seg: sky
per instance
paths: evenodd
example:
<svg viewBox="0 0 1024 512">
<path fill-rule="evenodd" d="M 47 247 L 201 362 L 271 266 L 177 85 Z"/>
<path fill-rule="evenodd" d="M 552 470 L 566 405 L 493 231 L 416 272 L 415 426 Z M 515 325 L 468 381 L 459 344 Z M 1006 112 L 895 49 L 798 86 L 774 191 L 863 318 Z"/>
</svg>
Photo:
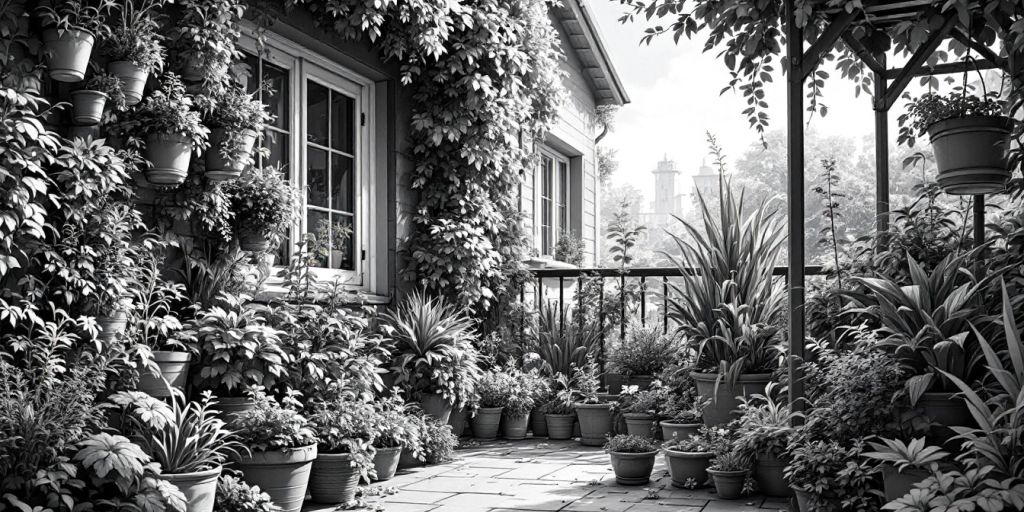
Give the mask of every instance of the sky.
<svg viewBox="0 0 1024 512">
<path fill-rule="evenodd" d="M 705 130 L 714 133 L 730 159 L 738 159 L 759 137 L 740 112 L 747 106 L 739 92 L 718 93 L 728 84 L 729 75 L 724 63 L 715 59 L 715 52 L 703 53 L 703 40 L 699 35 L 692 41 L 682 38 L 676 46 L 670 34 L 656 38 L 651 45 L 639 45 L 645 26 L 642 22 L 623 24 L 618 21 L 625 8 L 616 0 L 588 0 L 587 4 L 599 28 L 607 50 L 632 102 L 619 109 L 613 130 L 601 144 L 616 150 L 620 166 L 612 181 L 613 185 L 629 183 L 638 186 L 649 200 L 653 197 L 653 177 L 650 172 L 665 155 L 676 161 L 684 179 L 697 171 L 707 153 Z M 815 117 L 809 121 L 812 128 L 825 135 L 843 134 L 859 138 L 873 133 L 874 118 L 870 98 L 864 94 L 855 99 L 853 82 L 839 78 L 836 72 L 826 85 L 824 103 L 830 111 L 825 118 Z M 785 129 L 785 79 L 778 70 L 776 78 L 766 91 L 772 129 Z M 890 135 L 896 137 L 895 113 L 900 111 L 898 105 L 891 116 Z"/>
</svg>

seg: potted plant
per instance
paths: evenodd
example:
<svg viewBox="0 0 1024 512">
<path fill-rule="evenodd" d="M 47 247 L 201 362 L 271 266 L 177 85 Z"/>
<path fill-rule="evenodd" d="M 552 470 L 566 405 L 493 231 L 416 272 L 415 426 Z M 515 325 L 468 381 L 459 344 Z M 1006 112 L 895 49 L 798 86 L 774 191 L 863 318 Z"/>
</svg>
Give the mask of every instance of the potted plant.
<svg viewBox="0 0 1024 512">
<path fill-rule="evenodd" d="M 120 6 L 120 22 L 104 40 L 103 51 L 108 58 L 107 71 L 120 79 L 128 107 L 140 103 L 149 74 L 159 72 L 163 69 L 164 50 L 161 44 L 160 26 L 152 13 L 162 4 L 162 0 L 141 0 L 133 2 L 126 2 Z"/>
<path fill-rule="evenodd" d="M 626 434 L 619 434 L 609 439 L 604 446 L 605 451 L 609 454 L 612 467 L 615 474 L 616 482 L 621 485 L 642 485 L 649 482 L 659 448 L 652 439 Z"/>
<path fill-rule="evenodd" d="M 573 366 L 573 376 L 569 388 L 572 392 L 574 400 L 574 407 L 576 411 L 580 428 L 581 444 L 585 446 L 602 446 L 608 434 L 612 432 L 611 404 L 606 402 L 600 402 L 598 396 L 599 381 L 597 368 L 592 358 L 588 357 L 587 362 L 581 367 Z"/>
<path fill-rule="evenodd" d="M 510 366 L 505 371 L 511 378 L 502 407 L 502 431 L 504 439 L 513 440 L 520 440 L 525 439 L 529 424 L 529 416 L 534 406 L 534 393 L 532 381 L 532 374 L 518 370 Z"/>
<path fill-rule="evenodd" d="M 253 164 L 253 148 L 258 135 L 263 133 L 265 127 L 272 119 L 265 106 L 255 93 L 247 94 L 241 86 L 234 85 L 225 88 L 223 92 L 215 98 L 213 107 L 206 119 L 206 124 L 211 128 L 210 137 L 210 147 L 205 156 L 205 176 L 212 181 L 222 181 L 239 177 L 244 169 Z"/>
<path fill-rule="evenodd" d="M 571 387 L 570 377 L 558 372 L 554 379 L 556 391 L 555 396 L 543 406 L 542 411 L 544 415 L 548 437 L 552 440 L 567 440 L 573 437 L 574 426 L 576 419 L 574 404 L 574 394 Z"/>
<path fill-rule="evenodd" d="M 228 456 L 237 456 L 237 450 L 240 446 L 233 434 L 215 414 L 213 397 L 206 392 L 200 402 L 187 402 L 182 392 L 175 390 L 168 403 L 138 392 L 118 392 L 110 397 L 111 402 L 122 408 L 121 431 L 142 448 L 162 468 L 159 478 L 174 485 L 184 494 L 189 512 L 213 512 L 218 480 Z"/>
<path fill-rule="evenodd" d="M 107 12 L 116 4 L 110 0 L 103 0 L 97 3 L 78 0 L 63 0 L 52 4 L 41 6 L 36 10 L 43 23 L 44 29 L 43 35 L 44 51 L 48 57 L 47 64 L 49 75 L 52 79 L 62 82 L 77 82 L 84 79 L 97 36 L 104 36 L 107 31 L 105 21 Z"/>
<path fill-rule="evenodd" d="M 393 310 L 382 314 L 382 329 L 394 342 L 391 369 L 396 376 L 395 385 L 404 388 L 411 398 L 418 399 L 423 411 L 447 423 L 453 407 L 460 397 L 473 396 L 475 383 L 480 378 L 479 353 L 472 343 L 475 338 L 473 322 L 468 316 L 442 297 L 430 298 L 421 290 L 410 294 Z"/>
<path fill-rule="evenodd" d="M 405 403 L 398 397 L 394 396 L 375 403 L 375 414 L 371 422 L 375 429 L 375 435 L 373 439 L 373 446 L 376 451 L 374 457 L 375 476 L 374 481 L 385 481 L 391 479 L 397 470 L 403 447 L 409 446 L 419 451 L 419 433 L 409 419 Z"/>
<path fill-rule="evenodd" d="M 225 184 L 224 190 L 230 199 L 234 220 L 233 229 L 242 250 L 254 252 L 264 252 L 270 249 L 272 239 L 282 236 L 297 216 L 298 192 L 287 182 L 281 169 L 273 167 L 254 169 L 244 177 Z"/>
<path fill-rule="evenodd" d="M 316 458 L 313 463 L 309 484 L 309 492 L 314 502 L 329 504 L 349 504 L 354 500 L 360 477 L 368 480 L 375 476 L 373 458 L 375 451 L 372 445 L 374 426 L 370 421 L 374 416 L 373 405 L 363 402 L 345 399 L 318 404 L 308 419 L 318 441 Z"/>
<path fill-rule="evenodd" d="M 184 329 L 180 320 L 173 310 L 176 304 L 185 301 L 184 286 L 179 283 L 170 283 L 160 277 L 160 260 L 154 256 L 147 256 L 136 287 L 133 291 L 137 314 L 132 337 L 140 341 L 139 348 L 146 366 L 140 374 L 139 390 L 155 397 L 171 396 L 172 389 L 183 391 L 187 383 L 189 364 L 192 357 L 198 350 L 193 332 Z"/>
<path fill-rule="evenodd" d="M 241 54 L 235 47 L 240 34 L 238 27 L 247 6 L 239 0 L 185 0 L 177 2 L 181 5 L 181 16 L 176 19 L 168 38 L 168 45 L 172 56 L 171 63 L 185 81 L 217 82 L 229 74 L 230 63 L 241 59 Z"/>
<path fill-rule="evenodd" d="M 427 427 L 427 419 L 434 417 L 424 413 L 420 410 L 414 407 L 407 407 L 405 418 L 407 422 L 407 426 L 410 431 L 410 438 L 414 438 L 415 440 L 402 446 L 402 449 L 398 464 L 398 469 L 402 469 L 418 467 L 424 464 L 425 459 L 423 447 L 424 433 Z"/>
<path fill-rule="evenodd" d="M 144 156 L 149 164 L 142 173 L 150 184 L 160 187 L 173 187 L 183 183 L 187 176 L 192 152 L 202 150 L 206 145 L 208 131 L 200 122 L 199 114 L 191 110 L 193 105 L 191 97 L 187 95 L 179 78 L 171 73 L 162 76 L 160 88 L 147 97 L 135 110 L 133 119 L 123 124 L 120 131 L 143 137 L 145 143 Z"/>
<path fill-rule="evenodd" d="M 627 385 L 620 394 L 616 403 L 616 409 L 624 416 L 628 434 L 654 439 L 657 420 L 661 413 L 661 409 L 670 401 L 669 389 L 656 379 L 648 388 L 641 390 L 635 385 Z"/>
<path fill-rule="evenodd" d="M 883 438 L 879 441 L 867 443 L 875 451 L 863 453 L 863 456 L 880 462 L 886 501 L 893 501 L 909 493 L 911 489 L 931 475 L 938 472 L 939 463 L 947 460 L 950 454 L 935 446 L 927 446 L 924 438 L 912 439 L 909 445 L 899 440 Z"/>
<path fill-rule="evenodd" d="M 720 498 L 729 500 L 738 499 L 745 491 L 745 482 L 748 477 L 750 461 L 744 454 L 736 451 L 717 454 L 713 459 L 707 471 L 711 476 L 715 486 L 716 492 Z"/>
<path fill-rule="evenodd" d="M 678 355 L 681 348 L 676 336 L 663 333 L 661 329 L 655 326 L 644 326 L 633 322 L 627 330 L 626 337 L 609 352 L 609 371 L 621 375 L 626 386 L 633 385 L 644 391 L 656 378 Z"/>
<path fill-rule="evenodd" d="M 928 134 L 931 142 L 938 171 L 937 182 L 948 194 L 967 195 L 989 194 L 1003 191 L 1011 174 L 1008 158 L 1014 121 L 1004 113 L 1006 105 L 997 92 L 984 92 L 981 98 L 971 93 L 970 87 L 964 87 L 959 91 L 944 95 L 930 92 L 910 101 L 904 114 L 900 116 L 900 143 L 909 142 L 912 147 L 915 138 Z M 980 81 L 984 88 L 984 76 Z"/>
<path fill-rule="evenodd" d="M 239 454 L 234 463 L 245 481 L 257 486 L 269 495 L 273 503 L 284 512 L 299 512 L 302 507 L 313 462 L 317 456 L 317 438 L 307 424 L 307 420 L 290 404 L 284 407 L 271 397 L 267 396 L 262 388 L 254 388 L 252 394 L 255 404 L 253 408 L 234 417 L 230 424 L 247 450 Z"/>
<path fill-rule="evenodd" d="M 439 464 L 449 462 L 455 459 L 455 451 L 459 443 L 450 426 L 442 423 L 435 418 L 426 416 L 424 427 L 421 432 L 422 437 L 421 443 L 424 461 L 428 464 Z"/>
<path fill-rule="evenodd" d="M 790 459 L 784 471 L 785 478 L 793 489 L 802 512 L 820 511 L 825 512 L 838 512 L 841 508 L 841 486 L 837 481 L 837 477 L 844 469 L 849 461 L 857 461 L 861 451 L 856 447 L 846 448 L 836 441 L 809 440 L 796 436 L 787 449 Z"/>
<path fill-rule="evenodd" d="M 120 83 L 114 76 L 107 74 L 96 74 L 89 79 L 77 90 L 72 92 L 72 120 L 79 125 L 96 125 L 102 121 L 104 112 L 108 106 L 117 111 L 125 109 L 124 95 L 120 88 Z"/>
<path fill-rule="evenodd" d="M 535 438 L 547 437 L 548 433 L 545 415 L 545 405 L 554 398 L 551 379 L 542 375 L 538 369 L 533 369 L 524 372 L 525 381 L 530 391 L 534 406 L 530 413 L 529 422 L 531 430 Z"/>
<path fill-rule="evenodd" d="M 199 357 L 192 363 L 192 381 L 196 389 L 213 391 L 219 398 L 219 409 L 227 416 L 236 415 L 252 408 L 256 402 L 245 393 L 249 386 L 262 386 L 271 390 L 286 373 L 288 360 L 280 345 L 279 331 L 268 326 L 263 316 L 257 308 L 244 304 L 245 297 L 237 298 L 221 294 L 222 306 L 214 306 L 200 313 L 190 327 L 196 332 Z"/>
<path fill-rule="evenodd" d="M 505 372 L 498 370 L 493 370 L 483 373 L 477 384 L 478 399 L 475 412 L 471 420 L 474 437 L 480 439 L 489 440 L 497 438 L 503 408 L 507 401 L 512 389 L 515 385 L 514 379 Z"/>
<path fill-rule="evenodd" d="M 787 497 L 793 494 L 785 480 L 784 469 L 787 461 L 786 448 L 794 432 L 792 422 L 795 414 L 791 412 L 788 404 L 780 403 L 771 398 L 777 384 L 771 383 L 767 388 L 765 395 L 755 394 L 748 398 L 744 397 L 740 406 L 741 414 L 736 434 L 736 449 L 750 460 L 755 460 L 754 477 L 760 492 L 766 495 L 776 497 Z"/>
<path fill-rule="evenodd" d="M 695 400 L 687 404 L 682 403 L 679 397 L 672 396 L 665 407 L 659 424 L 662 430 L 662 436 L 665 441 L 670 441 L 674 439 L 684 439 L 696 433 L 703 424 L 701 408 L 706 404 L 708 400 Z"/>
<path fill-rule="evenodd" d="M 713 428 L 701 425 L 696 433 L 684 438 L 679 437 L 665 442 L 665 457 L 673 487 L 692 489 L 706 485 L 709 481 L 708 468 L 712 459 L 716 453 L 724 453 L 730 444 L 730 433 L 727 429 L 718 427 Z"/>
<path fill-rule="evenodd" d="M 259 489 L 234 476 L 223 474 L 218 482 L 215 509 L 219 512 L 273 512 L 277 510 L 274 506 L 269 495 Z"/>
</svg>

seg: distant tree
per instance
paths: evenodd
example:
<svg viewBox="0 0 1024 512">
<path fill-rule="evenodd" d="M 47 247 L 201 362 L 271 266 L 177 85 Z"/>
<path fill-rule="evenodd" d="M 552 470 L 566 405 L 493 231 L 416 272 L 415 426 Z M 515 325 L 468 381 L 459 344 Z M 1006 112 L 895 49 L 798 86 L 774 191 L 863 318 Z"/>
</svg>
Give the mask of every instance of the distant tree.
<svg viewBox="0 0 1024 512">
<path fill-rule="evenodd" d="M 613 174 L 618 170 L 619 162 L 617 159 L 617 150 L 600 146 L 597 148 L 598 172 L 601 185 L 606 185 Z"/>
</svg>

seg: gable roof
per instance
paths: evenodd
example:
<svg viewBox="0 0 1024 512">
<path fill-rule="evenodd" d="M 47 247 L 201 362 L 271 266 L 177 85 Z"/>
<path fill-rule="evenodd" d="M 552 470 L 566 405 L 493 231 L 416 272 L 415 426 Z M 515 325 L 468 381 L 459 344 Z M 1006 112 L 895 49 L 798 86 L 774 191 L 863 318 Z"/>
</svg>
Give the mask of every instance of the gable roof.
<svg viewBox="0 0 1024 512">
<path fill-rule="evenodd" d="M 597 27 L 586 5 L 584 0 L 563 0 L 560 5 L 553 8 L 553 12 L 568 36 L 569 44 L 578 56 L 583 65 L 587 81 L 594 93 L 598 105 L 622 105 L 630 102 L 629 98 L 618 76 L 602 41 Z"/>
</svg>

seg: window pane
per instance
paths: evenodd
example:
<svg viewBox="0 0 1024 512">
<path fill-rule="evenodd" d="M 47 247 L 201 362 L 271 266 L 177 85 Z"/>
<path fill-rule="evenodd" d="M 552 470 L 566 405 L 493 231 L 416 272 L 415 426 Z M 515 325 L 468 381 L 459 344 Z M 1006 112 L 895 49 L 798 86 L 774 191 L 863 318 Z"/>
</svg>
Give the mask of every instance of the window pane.
<svg viewBox="0 0 1024 512">
<path fill-rule="evenodd" d="M 265 133 L 263 144 L 269 151 L 269 157 L 262 162 L 263 165 L 283 166 L 287 166 L 289 153 L 288 150 L 288 145 L 290 137 L 287 134 L 268 129 Z"/>
<path fill-rule="evenodd" d="M 328 220 L 328 213 L 314 210 L 309 210 L 307 214 L 307 232 L 314 236 L 309 250 L 312 261 L 311 265 L 317 267 L 327 267 L 328 257 L 330 253 L 329 244 L 329 240 L 330 228 Z"/>
<path fill-rule="evenodd" d="M 307 141 L 326 146 L 328 142 L 328 116 L 329 90 L 326 88 L 312 81 L 307 81 L 307 100 L 306 105 L 307 109 L 306 113 L 307 121 Z"/>
<path fill-rule="evenodd" d="M 337 210 L 348 212 L 353 212 L 354 197 L 353 196 L 354 185 L 353 180 L 353 159 L 343 155 L 332 153 L 331 186 L 331 208 Z"/>
<path fill-rule="evenodd" d="M 331 267 L 337 269 L 354 270 L 352 235 L 352 217 L 343 214 L 331 213 L 332 222 L 331 227 Z"/>
<path fill-rule="evenodd" d="M 310 147 L 307 152 L 307 201 L 310 206 L 328 207 L 329 202 L 328 191 L 327 151 L 322 150 Z"/>
<path fill-rule="evenodd" d="M 331 92 L 331 146 L 332 148 L 352 154 L 355 144 L 354 115 L 354 99 L 336 92 Z"/>
<path fill-rule="evenodd" d="M 232 70 L 237 73 L 240 78 L 240 83 L 244 86 L 248 93 L 253 94 L 258 90 L 260 81 L 257 75 L 259 71 L 259 59 L 254 55 L 248 53 L 244 53 L 244 59 L 240 62 L 232 66 Z"/>
<path fill-rule="evenodd" d="M 270 88 L 263 93 L 263 101 L 268 105 L 270 113 L 274 116 L 275 120 L 273 126 L 286 130 L 289 128 L 288 118 L 289 112 L 288 103 L 290 96 L 288 84 L 288 71 L 263 60 L 261 64 L 262 73 L 261 81 Z"/>
</svg>

